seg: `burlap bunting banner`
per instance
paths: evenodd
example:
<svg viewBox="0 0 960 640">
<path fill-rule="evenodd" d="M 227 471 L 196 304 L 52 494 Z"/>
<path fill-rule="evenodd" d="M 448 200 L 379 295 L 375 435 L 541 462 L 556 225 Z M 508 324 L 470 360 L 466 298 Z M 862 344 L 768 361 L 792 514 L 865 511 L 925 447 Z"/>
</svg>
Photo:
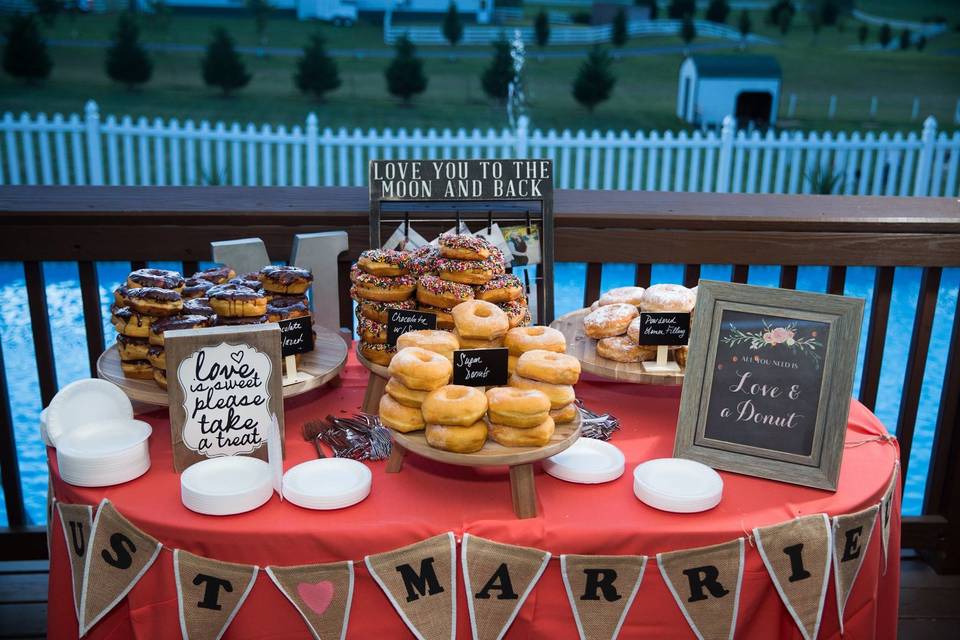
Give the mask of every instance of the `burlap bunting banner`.
<svg viewBox="0 0 960 640">
<path fill-rule="evenodd" d="M 79 621 L 85 559 L 93 524 L 93 508 L 89 505 L 57 503 L 56 507 L 62 527 L 66 548 L 70 562 L 72 584 L 75 610 Z"/>
<path fill-rule="evenodd" d="M 161 549 L 159 541 L 140 530 L 118 513 L 110 502 L 105 499 L 99 505 L 90 536 L 89 551 L 85 556 L 80 606 L 80 636 L 84 635 L 131 590 L 156 559 Z"/>
<path fill-rule="evenodd" d="M 465 533 L 462 542 L 461 559 L 472 632 L 473 640 L 501 640 L 544 571 L 551 556 L 549 552 L 532 548 L 503 544 Z"/>
<path fill-rule="evenodd" d="M 832 552 L 830 521 L 826 514 L 815 514 L 777 525 L 754 529 L 754 535 L 760 555 L 782 600 L 798 626 L 805 640 L 815 640 L 819 629 L 829 577 Z"/>
<path fill-rule="evenodd" d="M 882 536 L 881 538 L 882 544 L 883 565 L 881 574 L 885 575 L 888 563 L 888 555 L 890 526 L 892 519 L 892 514 L 893 504 L 896 486 L 899 476 L 899 459 L 895 464 L 889 483 L 880 503 L 880 512 Z"/>
<path fill-rule="evenodd" d="M 223 562 L 202 557 L 176 548 L 173 558 L 181 632 L 184 640 L 219 640 L 248 596 L 254 584 L 258 570 L 258 566 Z"/>
<path fill-rule="evenodd" d="M 739 539 L 718 545 L 658 554 L 657 561 L 663 578 L 692 630 L 699 640 L 729 640 L 734 637 L 744 565 L 744 538 Z"/>
<path fill-rule="evenodd" d="M 347 632 L 354 587 L 354 570 L 352 561 L 334 563 L 281 567 L 267 567 L 266 572 L 277 587 L 294 606 L 303 618 L 315 640 L 343 640 Z"/>
<path fill-rule="evenodd" d="M 845 606 L 866 554 L 876 522 L 879 506 L 875 505 L 858 513 L 833 517 L 832 521 L 833 531 L 833 559 L 836 597 L 841 633 L 843 633 Z"/>
<path fill-rule="evenodd" d="M 647 556 L 608 556 L 560 555 L 562 577 L 581 640 L 616 640 L 629 610 L 635 598 L 642 580 L 647 560 Z"/>
<path fill-rule="evenodd" d="M 454 640 L 456 631 L 456 573 L 455 538 L 451 531 L 408 546 L 388 552 L 364 557 L 366 566 L 393 606 L 411 631 L 418 640 Z"/>
</svg>

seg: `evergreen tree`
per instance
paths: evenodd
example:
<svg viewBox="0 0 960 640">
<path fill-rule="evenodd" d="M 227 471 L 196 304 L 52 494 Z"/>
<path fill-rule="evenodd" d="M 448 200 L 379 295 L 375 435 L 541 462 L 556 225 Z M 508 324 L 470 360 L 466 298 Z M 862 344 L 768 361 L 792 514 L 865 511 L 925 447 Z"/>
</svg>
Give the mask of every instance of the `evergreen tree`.
<svg viewBox="0 0 960 640">
<path fill-rule="evenodd" d="M 611 38 L 611 43 L 616 47 L 622 47 L 628 42 L 628 30 L 626 13 L 623 8 L 620 8 L 615 15 L 612 23 Z"/>
<path fill-rule="evenodd" d="M 746 41 L 752 29 L 752 25 L 749 14 L 747 10 L 743 10 L 740 15 L 738 26 L 739 33 L 740 33 L 742 42 Z"/>
<path fill-rule="evenodd" d="M 892 39 L 892 30 L 889 24 L 884 23 L 881 28 L 878 34 L 878 38 L 879 42 L 883 48 L 887 48 Z"/>
<path fill-rule="evenodd" d="M 695 0 L 671 0 L 667 11 L 669 19 L 675 20 L 693 16 L 696 9 Z"/>
<path fill-rule="evenodd" d="M 690 43 L 697 37 L 695 24 L 690 16 L 685 16 L 682 21 L 679 32 L 679 36 L 687 47 L 689 47 Z"/>
<path fill-rule="evenodd" d="M 590 52 L 578 72 L 573 84 L 572 91 L 574 98 L 592 113 L 597 105 L 609 99 L 617 80 L 611 71 L 612 61 L 607 51 L 596 45 Z"/>
<path fill-rule="evenodd" d="M 442 25 L 442 31 L 445 38 L 451 46 L 456 46 L 462 38 L 463 34 L 463 25 L 457 9 L 456 3 L 451 0 L 448 6 L 448 9 L 444 17 Z"/>
<path fill-rule="evenodd" d="M 722 24 L 725 24 L 730 12 L 730 7 L 726 0 L 711 0 L 711 1 L 706 10 L 706 19 L 709 21 Z"/>
<path fill-rule="evenodd" d="M 493 43 L 493 56 L 488 67 L 483 72 L 481 78 L 481 84 L 486 96 L 503 103 L 509 96 L 509 86 L 514 77 L 514 71 L 510 45 L 502 34 L 499 39 Z"/>
<path fill-rule="evenodd" d="M 785 36 L 788 32 L 790 28 L 793 16 L 793 13 L 788 11 L 783 11 L 779 13 L 777 25 L 781 35 Z"/>
<path fill-rule="evenodd" d="M 9 18 L 8 25 L 5 35 L 6 39 L 3 52 L 3 69 L 12 76 L 29 82 L 47 78 L 51 72 L 53 64 L 46 47 L 46 42 L 42 37 L 36 22 L 32 15 L 15 14 Z"/>
<path fill-rule="evenodd" d="M 123 12 L 118 18 L 116 29 L 113 34 L 112 45 L 107 49 L 105 63 L 106 73 L 112 80 L 125 85 L 130 89 L 148 82 L 152 75 L 152 63 L 139 40 L 139 28 L 133 15 L 128 12 Z"/>
<path fill-rule="evenodd" d="M 297 70 L 294 77 L 296 86 L 302 93 L 311 94 L 322 101 L 327 93 L 337 89 L 341 84 L 337 65 L 334 59 L 326 53 L 324 37 L 319 34 L 313 34 L 304 49 L 303 56 L 297 61 Z"/>
<path fill-rule="evenodd" d="M 869 30 L 866 24 L 862 23 L 858 29 L 858 40 L 860 45 L 864 46 L 868 38 L 869 34 Z"/>
<path fill-rule="evenodd" d="M 649 20 L 656 20 L 658 16 L 658 9 L 659 11 L 657 0 L 635 0 L 635 6 L 646 7 L 649 9 Z"/>
<path fill-rule="evenodd" d="M 766 20 L 768 24 L 780 26 L 782 22 L 784 13 L 789 14 L 788 22 L 792 20 L 796 12 L 796 9 L 790 0 L 779 0 L 771 5 L 767 14 Z"/>
<path fill-rule="evenodd" d="M 223 27 L 214 30 L 213 39 L 207 48 L 206 53 L 202 61 L 203 78 L 206 85 L 220 88 L 225 96 L 238 89 L 242 88 L 248 84 L 252 76 L 248 73 L 242 60 L 235 48 L 234 41 Z"/>
<path fill-rule="evenodd" d="M 411 96 L 424 92 L 427 87 L 427 79 L 423 72 L 423 61 L 416 56 L 416 48 L 405 34 L 397 41 L 395 57 L 385 71 L 385 75 L 389 93 L 403 99 L 404 103 L 409 103 Z"/>
<path fill-rule="evenodd" d="M 64 9 L 64 0 L 33 0 L 34 7 L 41 20 L 47 27 L 51 27 L 55 22 L 56 18 Z"/>
<path fill-rule="evenodd" d="M 534 26 L 536 42 L 539 47 L 546 47 L 549 41 L 550 35 L 549 17 L 546 11 L 541 9 L 538 13 L 535 19 Z"/>
<path fill-rule="evenodd" d="M 900 35 L 899 40 L 899 47 L 901 50 L 905 50 L 909 48 L 911 44 L 912 37 L 911 36 L 911 31 L 908 29 L 903 29 Z"/>
</svg>

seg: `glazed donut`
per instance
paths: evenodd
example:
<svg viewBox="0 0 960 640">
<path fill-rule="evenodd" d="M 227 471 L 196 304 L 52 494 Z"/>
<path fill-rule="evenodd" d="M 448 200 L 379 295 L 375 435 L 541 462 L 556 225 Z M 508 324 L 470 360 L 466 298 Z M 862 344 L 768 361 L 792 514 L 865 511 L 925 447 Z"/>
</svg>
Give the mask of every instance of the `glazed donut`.
<svg viewBox="0 0 960 640">
<path fill-rule="evenodd" d="M 469 339 L 492 340 L 503 337 L 510 328 L 509 321 L 506 314 L 494 304 L 480 300 L 470 300 L 459 304 L 451 310 L 457 332 L 461 336 Z"/>
<path fill-rule="evenodd" d="M 193 315 L 202 315 L 216 318 L 216 314 L 209 302 L 209 298 L 203 297 L 201 298 L 195 298 L 184 300 L 182 313 L 186 314 Z"/>
<path fill-rule="evenodd" d="M 458 331 L 454 329 L 453 334 L 458 340 L 461 349 L 476 349 L 499 348 L 503 346 L 503 337 L 488 340 L 469 338 L 460 335 Z"/>
<path fill-rule="evenodd" d="M 156 319 L 155 317 L 139 313 L 127 307 L 112 306 L 111 322 L 115 328 L 119 333 L 130 337 L 145 338 L 149 336 L 149 331 L 151 323 Z"/>
<path fill-rule="evenodd" d="M 181 294 L 175 290 L 152 287 L 140 287 L 133 289 L 127 289 L 126 294 L 130 307 L 135 311 L 142 314 L 156 316 L 170 316 L 181 312 L 183 304 Z"/>
<path fill-rule="evenodd" d="M 635 306 L 639 306 L 645 289 L 641 287 L 631 286 L 625 286 L 612 289 L 602 294 L 598 300 L 599 306 L 605 306 L 613 304 L 629 304 Z"/>
<path fill-rule="evenodd" d="M 558 409 L 553 409 L 549 411 L 549 416 L 553 419 L 556 424 L 568 423 L 574 421 L 579 412 L 575 402 Z"/>
<path fill-rule="evenodd" d="M 124 376 L 128 378 L 149 380 L 153 378 L 153 368 L 147 360 L 136 360 L 134 361 L 121 361 L 121 369 Z"/>
<path fill-rule="evenodd" d="M 596 310 L 591 312 L 585 316 L 583 322 L 586 335 L 594 339 L 623 335 L 626 331 L 630 323 L 639 313 L 637 307 L 627 304 L 618 303 L 609 305 L 601 306 Z"/>
<path fill-rule="evenodd" d="M 473 289 L 468 285 L 453 282 L 430 275 L 423 275 L 417 281 L 416 299 L 422 304 L 447 309 L 451 309 L 462 302 L 473 299 L 474 295 Z"/>
<path fill-rule="evenodd" d="M 184 286 L 185 281 L 183 277 L 179 272 L 161 269 L 144 268 L 133 271 L 129 274 L 125 285 L 130 289 L 145 287 L 152 287 L 180 291 Z"/>
<path fill-rule="evenodd" d="M 397 350 L 389 365 L 389 371 L 390 375 L 397 378 L 399 382 L 412 389 L 431 391 L 439 388 L 449 383 L 453 369 L 451 361 L 438 354 L 419 347 L 408 347 L 401 350 Z"/>
<path fill-rule="evenodd" d="M 418 347 L 442 355 L 452 362 L 454 351 L 460 348 L 459 340 L 450 332 L 439 330 L 416 330 L 404 333 L 397 338 L 396 345 L 398 350 L 410 347 Z"/>
<path fill-rule="evenodd" d="M 641 346 L 633 339 L 628 336 L 614 336 L 598 340 L 596 346 L 596 352 L 598 356 L 619 362 L 633 363 L 648 360 L 656 357 L 657 347 Z"/>
<path fill-rule="evenodd" d="M 508 382 L 509 386 L 524 389 L 532 389 L 541 391 L 546 394 L 550 401 L 552 409 L 558 409 L 575 401 L 575 393 L 572 385 L 560 385 L 543 382 L 523 377 L 514 372 L 509 378 Z"/>
<path fill-rule="evenodd" d="M 358 296 L 365 300 L 371 300 L 381 302 L 394 302 L 409 299 L 416 288 L 416 279 L 408 275 L 393 277 L 384 277 L 376 276 L 364 272 L 355 265 L 351 269 L 350 276 Z"/>
<path fill-rule="evenodd" d="M 167 389 L 167 385 L 166 370 L 158 368 L 153 368 L 152 376 L 157 385 L 161 388 L 165 390 Z"/>
<path fill-rule="evenodd" d="M 197 272 L 191 277 L 206 280 L 214 284 L 222 284 L 235 277 L 236 273 L 233 269 L 227 266 L 217 267 L 216 266 Z"/>
<path fill-rule="evenodd" d="M 466 427 L 472 425 L 482 418 L 487 410 L 487 399 L 483 392 L 477 388 L 459 385 L 444 385 L 428 394 L 421 406 L 424 420 L 430 424 L 437 424 Z"/>
<path fill-rule="evenodd" d="M 554 420 L 549 416 L 539 424 L 531 428 L 517 428 L 495 423 L 489 423 L 489 437 L 503 446 L 514 447 L 540 447 L 548 444 L 555 430 Z"/>
<path fill-rule="evenodd" d="M 385 344 L 375 344 L 360 342 L 358 346 L 359 353 L 367 360 L 372 363 L 383 366 L 388 366 L 396 352 L 396 347 Z"/>
<path fill-rule="evenodd" d="M 523 288 L 519 278 L 513 274 L 503 274 L 492 279 L 488 282 L 475 288 L 475 298 L 494 303 L 503 303 L 520 299 L 523 295 Z"/>
<path fill-rule="evenodd" d="M 158 368 L 164 370 L 166 369 L 165 355 L 165 348 L 161 345 L 149 345 L 147 352 L 146 358 L 155 369 Z"/>
<path fill-rule="evenodd" d="M 523 298 L 502 303 L 497 303 L 497 305 L 507 316 L 510 327 L 513 328 L 530 325 L 531 317 L 529 309 L 526 304 L 526 300 Z"/>
<path fill-rule="evenodd" d="M 380 400 L 378 413 L 382 424 L 398 432 L 406 433 L 423 429 L 425 425 L 420 409 L 401 404 L 388 394 L 384 394 Z"/>
<path fill-rule="evenodd" d="M 543 350 L 533 350 L 524 353 L 519 357 L 516 367 L 516 372 L 519 376 L 548 383 L 562 385 L 572 385 L 578 382 L 581 370 L 580 361 L 574 356 Z"/>
<path fill-rule="evenodd" d="M 141 338 L 134 338 L 120 334 L 116 336 L 116 341 L 120 358 L 123 361 L 135 361 L 147 359 L 147 354 L 149 346 L 147 339 Z"/>
<path fill-rule="evenodd" d="M 481 261 L 491 257 L 491 244 L 483 237 L 453 233 L 444 233 L 438 237 L 439 254 L 444 258 L 462 260 Z"/>
<path fill-rule="evenodd" d="M 454 322 L 453 317 L 449 310 L 441 308 L 425 305 L 418 306 L 418 310 L 431 313 L 437 316 L 437 328 L 440 329 L 449 331 L 454 329 Z"/>
<path fill-rule="evenodd" d="M 473 285 L 483 285 L 497 275 L 492 262 L 488 260 L 480 261 L 473 261 L 450 259 L 441 257 L 436 260 L 436 268 L 440 278 L 450 281 Z"/>
<path fill-rule="evenodd" d="M 468 426 L 451 426 L 436 424 L 427 424 L 425 434 L 426 440 L 429 445 L 435 448 L 451 452 L 468 454 L 476 452 L 482 449 L 486 442 L 488 431 L 487 423 L 483 420 L 479 420 Z"/>
<path fill-rule="evenodd" d="M 382 249 L 372 249 L 364 251 L 360 254 L 357 264 L 364 272 L 378 276 L 394 276 L 405 275 L 409 273 L 410 254 L 408 252 Z"/>
<path fill-rule="evenodd" d="M 677 349 L 673 351 L 673 355 L 676 362 L 680 367 L 685 368 L 687 363 L 687 359 L 689 350 L 688 346 L 682 346 Z"/>
<path fill-rule="evenodd" d="M 267 265 L 260 270 L 260 280 L 265 291 L 287 295 L 301 295 L 305 293 L 313 281 L 313 276 L 310 271 L 299 267 L 289 266 Z"/>
<path fill-rule="evenodd" d="M 420 390 L 411 389 L 405 386 L 396 379 L 391 377 L 386 383 L 385 390 L 395 401 L 405 406 L 419 409 L 429 392 Z"/>
<path fill-rule="evenodd" d="M 192 277 L 185 279 L 183 287 L 181 291 L 181 296 L 185 299 L 193 299 L 202 297 L 206 297 L 206 293 L 210 288 L 214 286 L 210 281 L 199 278 Z"/>
<path fill-rule="evenodd" d="M 266 309 L 268 322 L 278 322 L 310 315 L 307 300 L 304 296 L 294 296 L 292 297 L 273 297 L 268 301 Z"/>
<path fill-rule="evenodd" d="M 428 244 L 411 252 L 408 268 L 410 274 L 416 277 L 436 274 L 436 260 L 439 256 L 439 251 L 435 246 Z"/>
<path fill-rule="evenodd" d="M 674 284 L 656 284 L 646 289 L 641 301 L 640 309 L 645 312 L 680 312 L 689 313 L 695 306 L 695 295 L 686 287 Z"/>
<path fill-rule="evenodd" d="M 228 284 L 213 286 L 208 292 L 209 304 L 220 318 L 247 317 L 257 317 L 265 315 L 267 311 L 267 298 L 261 293 L 242 285 Z"/>
<path fill-rule="evenodd" d="M 387 341 L 387 326 L 364 317 L 358 316 L 357 333 L 362 341 L 373 344 L 385 344 Z"/>
<path fill-rule="evenodd" d="M 241 316 L 237 317 L 215 316 L 217 326 L 238 326 L 263 324 L 267 323 L 267 316 L 265 314 L 261 316 Z"/>
<path fill-rule="evenodd" d="M 169 330 L 192 329 L 204 328 L 214 326 L 214 319 L 210 317 L 199 315 L 178 315 L 159 319 L 152 323 L 150 329 L 149 343 L 153 345 L 164 345 L 164 332 Z"/>
<path fill-rule="evenodd" d="M 354 295 L 354 288 L 351 288 L 351 298 L 357 302 L 357 312 L 363 316 L 377 322 L 384 324 L 388 321 L 388 309 L 395 309 L 415 310 L 417 306 L 416 300 L 412 299 L 394 302 L 388 302 L 384 303 L 365 300 Z"/>
<path fill-rule="evenodd" d="M 560 331 L 547 326 L 529 326 L 514 328 L 508 331 L 505 337 L 504 344 L 509 350 L 511 355 L 518 356 L 528 351 L 535 350 L 545 350 L 563 354 L 566 350 L 566 339 Z"/>
<path fill-rule="evenodd" d="M 488 403 L 488 419 L 492 422 L 518 428 L 532 428 L 542 423 L 548 416 L 550 409 L 550 399 L 541 391 L 508 387 L 494 387 L 486 391 Z"/>
<path fill-rule="evenodd" d="M 519 358 L 516 356 L 508 354 L 508 364 L 507 368 L 508 370 L 508 374 L 513 374 L 516 369 L 516 364 Z"/>
</svg>

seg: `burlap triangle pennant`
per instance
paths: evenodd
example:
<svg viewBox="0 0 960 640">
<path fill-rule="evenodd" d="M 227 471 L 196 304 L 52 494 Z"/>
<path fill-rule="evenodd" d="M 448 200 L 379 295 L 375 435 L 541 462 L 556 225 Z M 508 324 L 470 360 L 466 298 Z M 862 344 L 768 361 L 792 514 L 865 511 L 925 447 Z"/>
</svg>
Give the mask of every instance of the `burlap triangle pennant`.
<svg viewBox="0 0 960 640">
<path fill-rule="evenodd" d="M 833 529 L 833 559 L 836 597 L 841 633 L 843 633 L 844 611 L 848 598 L 861 567 L 869 545 L 879 509 L 878 504 L 854 514 L 835 516 L 832 521 Z"/>
<path fill-rule="evenodd" d="M 657 554 L 657 561 L 664 580 L 698 640 L 731 640 L 734 636 L 738 611 L 744 564 L 744 538 L 713 546 Z"/>
<path fill-rule="evenodd" d="M 828 582 L 832 552 L 831 531 L 828 517 L 824 514 L 816 514 L 773 526 L 754 529 L 754 536 L 761 557 L 781 598 L 806 640 L 815 640 L 819 629 Z"/>
<path fill-rule="evenodd" d="M 616 640 L 628 612 L 636 596 L 644 573 L 647 556 L 611 556 L 561 555 L 561 573 L 581 640 Z"/>
<path fill-rule="evenodd" d="M 348 626 L 354 586 L 353 561 L 335 563 L 282 567 L 267 567 L 266 572 L 277 587 L 294 606 L 303 618 L 315 640 L 332 640 L 345 638 Z"/>
<path fill-rule="evenodd" d="M 536 549 L 499 543 L 464 533 L 461 553 L 463 576 L 470 618 L 473 640 L 499 640 L 503 637 L 547 566 L 551 553 Z"/>
<path fill-rule="evenodd" d="M 454 640 L 456 631 L 456 578 L 455 539 L 451 531 L 396 550 L 365 557 L 365 563 L 369 571 L 407 626 L 418 640 Z"/>
<path fill-rule="evenodd" d="M 246 599 L 255 582 L 258 566 L 223 562 L 202 557 L 177 549 L 174 553 L 174 567 L 181 631 L 184 640 L 219 640 Z"/>
<path fill-rule="evenodd" d="M 70 562 L 74 602 L 78 621 L 80 617 L 80 607 L 85 559 L 93 524 L 93 509 L 91 505 L 71 504 L 56 502 L 56 507 L 63 530 L 64 541 Z"/>
<path fill-rule="evenodd" d="M 888 558 L 889 538 L 896 486 L 899 478 L 899 461 L 896 461 L 886 490 L 880 504 L 880 512 L 882 536 L 881 540 L 883 560 L 882 575 L 885 575 L 888 564 Z"/>
<path fill-rule="evenodd" d="M 105 499 L 99 505 L 90 535 L 89 549 L 85 556 L 80 605 L 80 636 L 84 635 L 132 589 L 157 558 L 161 548 L 160 542 L 139 529 L 119 514 L 110 502 Z"/>
</svg>

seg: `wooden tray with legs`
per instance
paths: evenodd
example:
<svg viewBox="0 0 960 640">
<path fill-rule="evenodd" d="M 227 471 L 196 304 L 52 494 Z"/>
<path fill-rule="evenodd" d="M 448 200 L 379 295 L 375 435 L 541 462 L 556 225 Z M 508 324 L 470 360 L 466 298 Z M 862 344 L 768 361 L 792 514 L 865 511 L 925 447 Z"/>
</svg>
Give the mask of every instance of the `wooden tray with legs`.
<svg viewBox="0 0 960 640">
<path fill-rule="evenodd" d="M 337 333 L 315 325 L 316 335 L 314 351 L 302 355 L 297 370 L 310 376 L 308 379 L 283 387 L 283 398 L 294 397 L 323 385 L 339 374 L 345 366 L 348 352 L 346 341 Z M 131 400 L 157 406 L 169 406 L 167 391 L 159 387 L 154 381 L 128 378 L 123 375 L 119 353 L 116 345 L 111 345 L 97 360 L 97 374 L 99 378 L 108 380 L 123 390 Z"/>
<path fill-rule="evenodd" d="M 682 385 L 684 376 L 683 371 L 664 373 L 647 372 L 641 363 L 622 363 L 599 356 L 596 352 L 596 341 L 585 334 L 583 328 L 583 319 L 591 309 L 581 309 L 564 315 L 549 325 L 563 333 L 567 341 L 567 353 L 576 357 L 580 360 L 583 371 L 602 377 L 624 382 L 668 386 Z"/>
<path fill-rule="evenodd" d="M 365 358 L 361 353 L 358 345 L 356 349 L 356 356 L 360 364 L 369 370 L 370 374 L 361 410 L 365 413 L 374 414 L 378 414 L 380 399 L 385 392 L 385 386 L 390 376 L 387 367 L 372 362 Z"/>
</svg>

